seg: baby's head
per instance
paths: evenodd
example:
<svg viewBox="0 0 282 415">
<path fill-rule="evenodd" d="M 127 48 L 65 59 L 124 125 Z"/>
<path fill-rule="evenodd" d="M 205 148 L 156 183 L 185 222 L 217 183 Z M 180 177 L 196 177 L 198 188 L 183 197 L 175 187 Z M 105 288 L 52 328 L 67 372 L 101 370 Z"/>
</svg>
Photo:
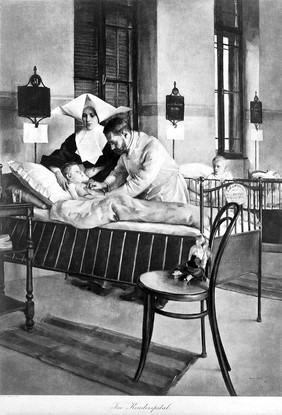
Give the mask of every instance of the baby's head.
<svg viewBox="0 0 282 415">
<path fill-rule="evenodd" d="M 212 161 L 213 168 L 213 172 L 215 176 L 221 176 L 226 171 L 227 167 L 227 160 L 222 156 L 215 156 Z"/>
<path fill-rule="evenodd" d="M 86 175 L 80 168 L 78 164 L 74 162 L 69 162 L 64 165 L 61 170 L 64 177 L 66 177 L 69 182 L 74 183 L 80 183 L 87 182 L 89 179 Z"/>
</svg>

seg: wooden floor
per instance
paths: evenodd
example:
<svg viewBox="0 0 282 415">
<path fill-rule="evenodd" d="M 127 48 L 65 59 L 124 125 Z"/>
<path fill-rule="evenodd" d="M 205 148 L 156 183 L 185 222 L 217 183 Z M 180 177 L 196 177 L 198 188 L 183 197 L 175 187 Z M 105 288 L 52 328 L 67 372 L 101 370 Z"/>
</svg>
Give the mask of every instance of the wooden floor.
<svg viewBox="0 0 282 415">
<path fill-rule="evenodd" d="M 269 252 L 278 253 L 282 253 L 282 244 L 263 243 L 262 246 L 263 253 L 264 252 Z"/>
<path fill-rule="evenodd" d="M 258 281 L 256 275 L 250 275 L 241 277 L 224 284 L 218 286 L 224 289 L 233 291 L 248 295 L 257 296 L 258 288 Z M 282 300 L 282 277 L 273 275 L 275 276 L 262 276 L 262 297 L 277 300 Z"/>
<path fill-rule="evenodd" d="M 112 387 L 128 395 L 164 395 L 187 371 L 199 356 L 184 349 L 167 347 L 152 343 L 149 350 L 145 367 L 139 382 L 135 383 L 133 379 L 138 365 L 142 340 L 100 327 L 80 324 L 67 320 L 48 316 L 36 324 L 32 332 L 28 332 L 22 327 L 10 329 L 0 332 L 0 345 L 4 346 L 80 376 Z"/>
</svg>

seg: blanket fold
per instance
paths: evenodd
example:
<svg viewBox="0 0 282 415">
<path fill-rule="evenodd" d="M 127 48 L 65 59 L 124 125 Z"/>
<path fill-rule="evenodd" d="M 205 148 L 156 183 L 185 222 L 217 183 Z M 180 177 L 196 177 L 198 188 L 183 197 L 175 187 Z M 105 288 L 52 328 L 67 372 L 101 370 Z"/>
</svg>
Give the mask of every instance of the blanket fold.
<svg viewBox="0 0 282 415">
<path fill-rule="evenodd" d="M 129 221 L 159 223 L 193 226 L 199 228 L 200 224 L 200 218 L 199 207 L 188 204 L 141 200 L 142 199 L 133 198 L 127 195 L 109 195 L 103 196 L 97 196 L 88 199 L 82 198 L 75 200 L 58 201 L 52 206 L 49 217 L 53 220 L 60 221 L 74 226 L 81 229 L 94 228 L 111 222 L 122 221 Z"/>
</svg>

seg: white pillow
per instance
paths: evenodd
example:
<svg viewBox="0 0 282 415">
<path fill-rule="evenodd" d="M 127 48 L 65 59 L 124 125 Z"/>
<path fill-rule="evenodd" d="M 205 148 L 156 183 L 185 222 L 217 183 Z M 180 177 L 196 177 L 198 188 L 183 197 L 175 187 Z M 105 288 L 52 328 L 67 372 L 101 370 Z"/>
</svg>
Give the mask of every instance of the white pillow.
<svg viewBox="0 0 282 415">
<path fill-rule="evenodd" d="M 180 165 L 180 171 L 184 177 L 189 178 L 207 177 L 213 170 L 211 166 L 201 163 L 186 163 L 188 164 L 184 164 Z"/>
<path fill-rule="evenodd" d="M 64 200 L 71 199 L 69 192 L 63 190 L 58 183 L 54 173 L 42 165 L 40 164 L 25 162 L 20 163 L 12 160 L 8 162 L 9 167 L 13 173 L 23 185 L 45 203 L 50 206 L 54 204 L 57 200 Z"/>
</svg>

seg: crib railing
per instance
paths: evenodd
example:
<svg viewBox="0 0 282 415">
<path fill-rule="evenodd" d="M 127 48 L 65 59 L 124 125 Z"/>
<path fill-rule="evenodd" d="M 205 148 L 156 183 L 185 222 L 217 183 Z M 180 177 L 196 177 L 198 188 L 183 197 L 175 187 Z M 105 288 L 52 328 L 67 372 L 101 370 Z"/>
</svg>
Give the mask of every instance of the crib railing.
<svg viewBox="0 0 282 415">
<path fill-rule="evenodd" d="M 204 232 L 205 221 L 205 217 L 209 218 L 210 228 L 220 208 L 226 204 L 227 200 L 227 195 L 230 189 L 231 185 L 238 184 L 243 188 L 244 200 L 242 200 L 242 208 L 240 213 L 240 217 L 235 226 L 234 232 L 237 233 L 260 229 L 262 218 L 262 209 L 263 205 L 262 201 L 263 191 L 263 181 L 260 179 L 235 179 L 227 181 L 223 183 L 217 180 L 204 179 L 203 177 L 198 178 L 185 178 L 190 197 L 190 203 L 199 206 L 200 210 L 200 226 L 201 232 Z M 226 214 L 228 215 L 228 210 Z"/>
<path fill-rule="evenodd" d="M 277 209 L 282 210 L 282 179 L 262 179 L 263 192 L 262 193 L 262 208 L 266 210 L 272 210 Z"/>
</svg>

